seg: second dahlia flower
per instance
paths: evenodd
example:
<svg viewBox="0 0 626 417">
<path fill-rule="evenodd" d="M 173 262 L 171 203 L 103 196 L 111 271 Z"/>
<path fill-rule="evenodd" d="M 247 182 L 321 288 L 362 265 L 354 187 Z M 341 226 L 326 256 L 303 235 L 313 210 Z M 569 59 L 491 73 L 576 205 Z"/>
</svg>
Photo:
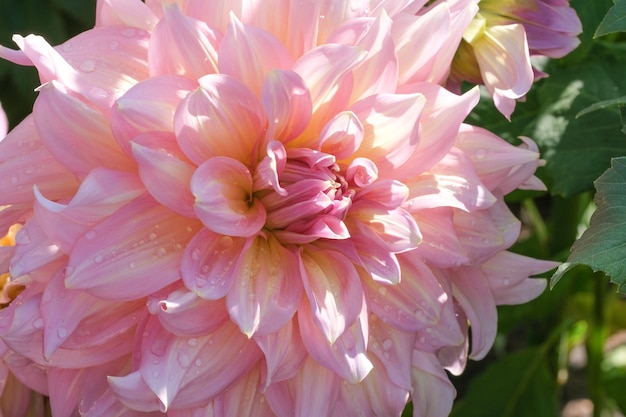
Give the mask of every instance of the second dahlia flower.
<svg viewBox="0 0 626 417">
<path fill-rule="evenodd" d="M 451 84 L 457 84 L 465 80 L 475 84 L 484 84 L 491 95 L 498 110 L 509 119 L 515 107 L 515 101 L 524 97 L 537 77 L 546 76 L 532 67 L 531 59 L 534 55 L 555 58 L 563 57 L 577 47 L 580 42 L 577 37 L 582 31 L 581 23 L 574 9 L 569 6 L 569 0 L 478 0 L 479 11 L 466 30 L 452 65 Z"/>
<path fill-rule="evenodd" d="M 409 400 L 414 402 L 414 416 L 443 417 L 449 413 L 455 392 L 445 372 L 461 373 L 467 358 L 481 359 L 496 337 L 497 305 L 527 302 L 543 291 L 545 281 L 527 278 L 555 266 L 505 251 L 517 240 L 520 225 L 502 200 L 504 195 L 517 188 L 542 188 L 533 174 L 540 162 L 536 146 L 529 138 L 516 148 L 485 130 L 461 123 L 479 99 L 477 89 L 458 96 L 427 80 L 446 77 L 451 59 L 436 55 L 439 43 L 457 39 L 453 11 L 445 3 L 414 14 L 425 2 L 292 2 L 216 1 L 100 0 L 96 27 L 54 48 L 38 36 L 14 37 L 21 51 L 0 49 L 0 56 L 17 63 L 36 66 L 42 84 L 32 113 L 0 142 L 0 232 L 21 224 L 2 270 L 24 289 L 0 314 L 0 337 L 13 353 L 43 372 L 28 387 L 49 396 L 53 416 L 167 415 L 174 417 L 207 416 L 399 416 Z"/>
</svg>

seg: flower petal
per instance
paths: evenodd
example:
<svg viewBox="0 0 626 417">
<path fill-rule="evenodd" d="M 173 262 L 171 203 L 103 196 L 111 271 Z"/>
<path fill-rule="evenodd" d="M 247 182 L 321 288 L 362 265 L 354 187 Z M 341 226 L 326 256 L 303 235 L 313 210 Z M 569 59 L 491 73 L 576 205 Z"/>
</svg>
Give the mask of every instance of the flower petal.
<svg viewBox="0 0 626 417">
<path fill-rule="evenodd" d="M 205 162 L 196 170 L 191 179 L 190 187 L 195 199 L 194 208 L 197 215 L 206 227 L 215 232 L 231 236 L 248 237 L 255 235 L 262 229 L 266 221 L 266 212 L 264 207 L 252 194 L 253 179 L 251 174 L 246 166 L 237 160 L 225 157 L 214 157 Z"/>
<path fill-rule="evenodd" d="M 301 255 L 300 271 L 314 321 L 330 344 L 334 343 L 341 335 L 349 327 L 356 321 L 361 311 L 363 291 L 360 282 L 360 278 L 353 264 L 345 256 L 340 253 L 328 250 L 322 251 L 307 248 Z"/>
<path fill-rule="evenodd" d="M 218 55 L 217 51 L 220 47 L 221 35 L 209 27 L 205 22 L 188 17 L 183 14 L 175 2 L 163 2 L 163 16 L 152 32 L 148 57 L 151 75 L 155 76 L 167 74 L 175 74 L 182 75 L 192 80 L 196 80 L 204 75 L 217 73 Z"/>
<path fill-rule="evenodd" d="M 248 162 L 254 159 L 259 148 L 263 146 L 262 142 L 267 123 L 267 117 L 258 98 L 248 87 L 231 77 L 220 74 L 210 74 L 199 79 L 200 87 L 188 95 L 182 102 L 176 112 L 174 122 L 175 132 L 181 148 L 190 159 L 198 165 L 215 156 L 222 156 Z"/>
<path fill-rule="evenodd" d="M 234 285 L 226 299 L 226 304 L 232 321 L 239 325 L 241 331 L 249 337 L 255 334 L 264 335 L 272 333 L 284 326 L 293 316 L 301 299 L 303 290 L 297 257 L 281 245 L 271 234 L 266 237 L 258 236 L 248 239 L 237 262 Z"/>
<path fill-rule="evenodd" d="M 135 0 L 131 1 L 119 0 L 98 0 L 96 8 L 96 26 L 114 26 L 121 25 L 139 28 L 146 30 L 152 30 L 158 21 L 156 15 L 141 1 Z"/>
<path fill-rule="evenodd" d="M 225 296 L 231 289 L 235 279 L 235 262 L 239 257 L 247 239 L 220 235 L 203 228 L 191 240 L 181 260 L 181 273 L 183 281 L 186 287 L 203 298 L 210 300 L 216 300 Z"/>
<path fill-rule="evenodd" d="M 413 417 L 447 417 L 451 410 L 456 391 L 445 372 L 441 367 L 435 355 L 431 353 L 422 352 L 417 349 L 413 351 L 412 362 L 413 362 L 412 373 L 413 389 L 411 396 L 414 406 L 413 413 Z"/>
<path fill-rule="evenodd" d="M 270 33 L 253 26 L 243 25 L 232 12 L 230 22 L 225 33 L 219 52 L 219 69 L 221 73 L 229 75 L 237 79 L 246 85 L 255 93 L 259 95 L 264 80 L 271 70 L 285 70 L 293 67 L 293 59 L 283 44 Z"/>
<path fill-rule="evenodd" d="M 172 134 L 155 132 L 141 135 L 135 138 L 131 143 L 131 148 L 133 156 L 137 162 L 139 169 L 139 175 L 148 192 L 160 203 L 171 210 L 189 218 L 197 217 L 193 207 L 194 198 L 189 189 L 189 185 L 195 168 L 181 152 Z"/>
<path fill-rule="evenodd" d="M 320 150 L 326 153 L 334 155 L 339 160 L 350 157 L 360 146 L 363 140 L 364 132 L 364 128 L 358 117 L 352 111 L 345 111 L 337 114 L 325 125 L 320 135 L 319 144 Z"/>
<path fill-rule="evenodd" d="M 133 201 L 93 228 L 77 241 L 68 261 L 68 272 L 65 283 L 68 288 L 83 289 L 99 298 L 122 300 L 131 300 L 143 297 L 179 279 L 180 254 L 195 231 L 199 229 L 198 222 L 180 217 L 159 205 L 150 197 L 144 196 Z M 139 219 L 135 214 L 139 212 L 143 213 Z M 124 230 L 124 235 L 120 236 L 119 230 Z"/>
</svg>

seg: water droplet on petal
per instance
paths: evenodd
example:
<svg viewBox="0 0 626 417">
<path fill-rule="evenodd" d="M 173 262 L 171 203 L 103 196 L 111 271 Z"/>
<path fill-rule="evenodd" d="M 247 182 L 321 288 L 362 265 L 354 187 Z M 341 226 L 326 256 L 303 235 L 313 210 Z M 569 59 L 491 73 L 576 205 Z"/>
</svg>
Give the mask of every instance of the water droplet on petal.
<svg viewBox="0 0 626 417">
<path fill-rule="evenodd" d="M 188 345 L 193 347 L 194 346 L 198 345 L 196 344 L 198 343 L 196 338 L 190 338 L 187 342 Z"/>
<path fill-rule="evenodd" d="M 386 296 L 388 291 L 387 288 L 383 287 L 379 287 L 378 291 L 382 296 Z"/>
<path fill-rule="evenodd" d="M 94 262 L 99 264 L 100 263 L 104 260 L 103 256 L 102 255 L 98 255 L 96 256 L 95 256 L 93 260 Z"/>
<path fill-rule="evenodd" d="M 132 261 L 134 262 L 130 262 L 129 267 L 132 269 L 136 268 L 137 264 L 136 266 L 136 262 Z"/>
<path fill-rule="evenodd" d="M 24 170 L 25 173 L 29 175 L 33 174 L 36 170 L 36 167 L 31 165 L 32 166 L 27 166 Z"/>
<path fill-rule="evenodd" d="M 206 286 L 208 282 L 208 280 L 207 278 L 200 275 L 197 275 L 195 278 L 195 283 L 198 288 L 200 288 Z"/>
<path fill-rule="evenodd" d="M 115 41 L 113 41 L 109 46 L 111 50 L 115 50 L 119 47 L 119 43 Z"/>
<path fill-rule="evenodd" d="M 94 230 L 90 230 L 85 234 L 85 238 L 88 240 L 92 240 L 96 238 L 97 234 L 98 233 Z"/>
<path fill-rule="evenodd" d="M 385 339 L 383 342 L 383 349 L 385 350 L 389 350 L 392 348 L 393 348 L 394 343 L 393 342 L 391 339 Z"/>
<path fill-rule="evenodd" d="M 62 339 L 66 337 L 67 335 L 67 329 L 64 327 L 60 327 L 57 329 L 57 333 L 58 337 Z"/>
<path fill-rule="evenodd" d="M 194 364 L 199 367 L 202 365 L 202 360 L 198 358 L 198 360 L 197 358 L 194 362 Z"/>
<path fill-rule="evenodd" d="M 167 253 L 167 249 L 163 247 L 160 247 L 155 250 L 155 256 L 158 257 L 162 257 L 166 255 Z"/>
<path fill-rule="evenodd" d="M 149 240 L 151 240 L 151 241 L 156 239 L 157 237 L 156 233 L 153 232 L 148 235 Z"/>
<path fill-rule="evenodd" d="M 191 358 L 186 353 L 182 352 L 180 352 L 177 356 L 177 360 L 181 367 L 185 368 L 191 365 Z"/>
<path fill-rule="evenodd" d="M 44 324 L 44 322 L 42 318 L 36 318 L 38 319 L 34 320 L 32 324 L 33 328 L 38 329 L 39 329 L 43 328 Z"/>
<path fill-rule="evenodd" d="M 122 30 L 121 33 L 124 37 L 130 38 L 136 35 L 136 30 L 133 28 L 126 28 Z"/>
<path fill-rule="evenodd" d="M 84 61 L 79 65 L 79 69 L 84 72 L 92 72 L 95 70 L 96 66 L 96 61 L 89 59 Z"/>
<path fill-rule="evenodd" d="M 16 244 L 21 245 L 26 245 L 31 243 L 31 239 L 27 229 L 23 228 L 22 229 L 21 228 L 17 234 L 16 233 L 15 240 Z"/>
<path fill-rule="evenodd" d="M 191 259 L 195 261 L 199 260 L 200 256 L 200 251 L 198 248 L 194 248 L 191 252 Z"/>
<path fill-rule="evenodd" d="M 475 153 L 476 158 L 481 159 L 483 159 L 486 155 L 486 154 L 485 150 L 481 149 L 477 149 Z"/>
<path fill-rule="evenodd" d="M 220 244 L 224 247 L 228 247 L 232 246 L 233 242 L 233 239 L 229 236 L 222 236 L 220 239 Z"/>
</svg>

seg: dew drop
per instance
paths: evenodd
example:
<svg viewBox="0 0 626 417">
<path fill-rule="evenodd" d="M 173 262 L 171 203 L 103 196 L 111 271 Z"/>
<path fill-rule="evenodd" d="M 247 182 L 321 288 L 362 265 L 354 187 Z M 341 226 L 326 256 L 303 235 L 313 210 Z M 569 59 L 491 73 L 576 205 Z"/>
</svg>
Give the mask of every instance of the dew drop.
<svg viewBox="0 0 626 417">
<path fill-rule="evenodd" d="M 195 283 L 198 288 L 204 287 L 207 285 L 208 281 L 209 280 L 205 277 L 198 275 L 195 278 Z"/>
<path fill-rule="evenodd" d="M 177 360 L 180 365 L 184 368 L 190 366 L 191 362 L 191 358 L 186 353 L 182 352 L 180 352 L 177 356 Z"/>
<path fill-rule="evenodd" d="M 153 232 L 148 235 L 148 239 L 152 241 L 156 239 L 157 237 L 156 233 Z"/>
<path fill-rule="evenodd" d="M 67 335 L 67 329 L 64 327 L 60 327 L 57 329 L 57 333 L 58 337 L 62 339 L 66 337 Z"/>
<path fill-rule="evenodd" d="M 114 41 L 112 42 L 111 42 L 109 46 L 111 50 L 115 50 L 118 49 L 119 45 L 119 43 L 115 41 Z"/>
<path fill-rule="evenodd" d="M 504 286 L 508 286 L 510 284 L 510 280 L 508 278 L 504 278 L 503 281 Z"/>
<path fill-rule="evenodd" d="M 378 291 L 382 296 L 386 296 L 388 291 L 387 288 L 383 287 L 379 287 Z"/>
<path fill-rule="evenodd" d="M 160 257 L 162 257 L 166 255 L 167 253 L 167 249 L 163 247 L 160 247 L 155 250 L 155 256 Z"/>
<path fill-rule="evenodd" d="M 383 342 L 383 349 L 385 350 L 389 350 L 392 348 L 393 348 L 394 343 L 393 342 L 391 339 L 385 339 Z"/>
<path fill-rule="evenodd" d="M 202 364 L 202 360 L 198 358 L 198 359 L 195 360 L 194 363 L 197 367 L 200 367 Z"/>
<path fill-rule="evenodd" d="M 92 72 L 95 70 L 96 66 L 96 61 L 89 59 L 84 61 L 79 65 L 79 69 L 84 72 Z"/>
<path fill-rule="evenodd" d="M 44 322 L 42 318 L 36 318 L 38 319 L 34 320 L 32 324 L 33 328 L 38 329 L 39 329 L 43 328 L 44 324 Z"/>
<path fill-rule="evenodd" d="M 129 267 L 132 269 L 136 268 L 137 265 L 136 262 L 132 261 L 131 263 L 130 261 Z"/>
<path fill-rule="evenodd" d="M 64 51 L 70 51 L 72 49 L 72 45 L 71 42 L 68 42 L 64 43 L 62 47 Z"/>
<path fill-rule="evenodd" d="M 14 176 L 11 178 L 11 182 L 13 185 L 17 185 L 19 181 L 18 177 Z"/>
<path fill-rule="evenodd" d="M 233 239 L 229 236 L 223 236 L 220 238 L 220 242 L 221 246 L 225 247 L 229 247 L 232 246 L 233 242 Z"/>
<path fill-rule="evenodd" d="M 195 261 L 199 260 L 200 256 L 200 251 L 198 248 L 194 248 L 191 252 L 191 258 L 194 262 Z"/>
<path fill-rule="evenodd" d="M 152 377 L 156 379 L 157 378 L 159 377 L 159 372 L 157 371 L 153 371 L 152 373 Z"/>
<path fill-rule="evenodd" d="M 93 261 L 98 264 L 102 262 L 103 260 L 103 256 L 101 255 L 96 255 L 98 256 L 94 257 Z"/>
<path fill-rule="evenodd" d="M 130 38 L 136 35 L 136 30 L 133 28 L 126 28 L 122 30 L 121 33 L 124 37 Z"/>
<path fill-rule="evenodd" d="M 90 230 L 85 234 L 85 238 L 88 240 L 92 240 L 96 238 L 97 234 L 98 233 L 94 230 Z"/>
<path fill-rule="evenodd" d="M 192 346 L 196 346 L 198 342 L 196 338 L 190 338 L 187 342 L 188 345 L 194 347 Z"/>
<path fill-rule="evenodd" d="M 475 153 L 476 158 L 481 159 L 483 159 L 486 155 L 486 154 L 485 150 L 481 149 L 477 149 Z"/>
<path fill-rule="evenodd" d="M 36 167 L 31 165 L 32 166 L 27 166 L 24 170 L 24 171 L 27 175 L 31 175 L 32 174 L 36 171 Z"/>
</svg>

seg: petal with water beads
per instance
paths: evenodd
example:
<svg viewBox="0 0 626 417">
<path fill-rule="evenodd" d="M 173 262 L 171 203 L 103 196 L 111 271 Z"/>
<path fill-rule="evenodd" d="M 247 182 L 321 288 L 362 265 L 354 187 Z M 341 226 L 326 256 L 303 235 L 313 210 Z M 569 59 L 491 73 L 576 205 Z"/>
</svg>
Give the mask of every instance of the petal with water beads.
<svg viewBox="0 0 626 417">
<path fill-rule="evenodd" d="M 415 349 L 412 356 L 412 377 L 413 389 L 411 394 L 411 398 L 414 405 L 413 414 L 414 417 L 446 417 L 449 415 L 453 401 L 456 396 L 456 391 L 445 372 L 442 368 L 437 358 L 434 354 L 420 351 Z"/>
<path fill-rule="evenodd" d="M 299 304 L 303 291 L 298 259 L 291 251 L 284 247 L 269 233 L 267 236 L 258 235 L 247 240 L 246 244 L 242 250 L 236 266 L 234 286 L 228 294 L 226 300 L 227 307 L 231 318 L 239 327 L 241 331 L 249 337 L 254 334 L 265 335 L 275 332 L 285 325 L 293 316 Z"/>
<path fill-rule="evenodd" d="M 156 16 L 142 1 L 108 0 L 102 0 L 97 2 L 96 9 L 96 26 L 113 26 L 121 25 L 140 28 L 146 30 L 150 30 L 155 26 L 158 21 Z"/>
<path fill-rule="evenodd" d="M 197 220 L 183 218 L 160 205 L 149 196 L 143 196 L 126 205 L 102 222 L 88 231 L 77 242 L 69 258 L 66 281 L 67 288 L 83 289 L 95 296 L 106 299 L 131 300 L 146 296 L 170 284 L 180 278 L 180 260 L 182 252 L 193 235 L 201 226 Z M 143 213 L 138 218 L 135 213 Z"/>
<path fill-rule="evenodd" d="M 203 227 L 191 240 L 182 258 L 181 265 L 181 274 L 185 286 L 199 296 L 208 300 L 216 300 L 225 296 L 233 286 L 235 278 L 236 263 L 246 242 L 245 238 L 232 237 L 218 234 Z"/>
</svg>

